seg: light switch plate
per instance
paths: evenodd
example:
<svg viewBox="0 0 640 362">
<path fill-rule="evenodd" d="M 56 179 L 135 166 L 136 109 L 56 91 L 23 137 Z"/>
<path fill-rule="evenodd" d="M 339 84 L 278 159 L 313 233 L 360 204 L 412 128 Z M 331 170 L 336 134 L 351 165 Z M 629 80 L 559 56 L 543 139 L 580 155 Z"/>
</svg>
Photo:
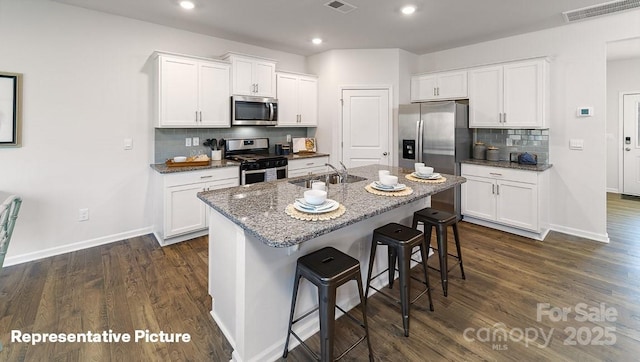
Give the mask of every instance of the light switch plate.
<svg viewBox="0 0 640 362">
<path fill-rule="evenodd" d="M 192 140 L 192 146 L 199 146 L 200 142 L 199 144 L 199 137 L 193 137 Z"/>
<path fill-rule="evenodd" d="M 131 138 L 125 138 L 123 143 L 124 149 L 125 150 L 131 150 L 133 147 L 133 142 Z"/>
<path fill-rule="evenodd" d="M 570 139 L 569 148 L 569 149 L 576 150 L 583 150 L 584 148 L 584 140 L 582 139 Z"/>
<path fill-rule="evenodd" d="M 187 147 L 191 147 L 192 143 L 192 141 L 191 137 L 187 137 L 186 139 L 185 137 L 185 146 Z"/>
</svg>

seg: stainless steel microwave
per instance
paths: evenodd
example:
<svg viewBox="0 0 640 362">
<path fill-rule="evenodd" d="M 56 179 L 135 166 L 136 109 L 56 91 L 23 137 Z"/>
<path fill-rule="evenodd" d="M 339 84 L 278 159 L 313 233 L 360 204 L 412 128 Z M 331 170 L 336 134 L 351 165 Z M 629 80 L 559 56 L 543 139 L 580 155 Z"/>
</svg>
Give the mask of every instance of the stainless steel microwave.
<svg viewBox="0 0 640 362">
<path fill-rule="evenodd" d="M 277 125 L 278 107 L 277 99 L 268 97 L 242 96 L 231 96 L 231 117 L 232 115 L 231 124 L 234 125 L 254 125 L 273 126 Z"/>
</svg>

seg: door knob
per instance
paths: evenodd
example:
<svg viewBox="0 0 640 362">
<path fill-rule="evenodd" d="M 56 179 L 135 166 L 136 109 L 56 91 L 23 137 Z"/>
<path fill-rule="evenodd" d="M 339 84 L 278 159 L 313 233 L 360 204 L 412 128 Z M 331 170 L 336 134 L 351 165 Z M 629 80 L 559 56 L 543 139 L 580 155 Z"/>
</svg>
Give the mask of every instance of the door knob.
<svg viewBox="0 0 640 362">
<path fill-rule="evenodd" d="M 387 156 L 388 154 L 388 152 L 384 152 L 383 155 L 383 156 Z"/>
<path fill-rule="evenodd" d="M 628 147 L 624 150 L 629 151 L 631 151 L 631 149 L 632 148 Z"/>
</svg>

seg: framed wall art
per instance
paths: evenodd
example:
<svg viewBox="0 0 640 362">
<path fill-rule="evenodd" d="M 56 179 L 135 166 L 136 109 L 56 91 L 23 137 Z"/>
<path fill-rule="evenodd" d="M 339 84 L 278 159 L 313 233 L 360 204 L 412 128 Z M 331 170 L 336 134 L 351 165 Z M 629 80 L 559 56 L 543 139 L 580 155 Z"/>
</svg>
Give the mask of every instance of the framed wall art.
<svg viewBox="0 0 640 362">
<path fill-rule="evenodd" d="M 18 73 L 14 73 L 0 72 L 0 147 L 20 147 L 21 143 L 21 120 L 22 100 L 22 74 Z"/>
</svg>

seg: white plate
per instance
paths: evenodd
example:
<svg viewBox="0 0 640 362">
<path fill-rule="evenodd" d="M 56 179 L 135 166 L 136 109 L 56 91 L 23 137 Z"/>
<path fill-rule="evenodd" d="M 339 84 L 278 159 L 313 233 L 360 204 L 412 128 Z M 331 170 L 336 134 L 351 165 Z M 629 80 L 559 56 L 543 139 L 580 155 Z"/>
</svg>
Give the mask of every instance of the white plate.
<svg viewBox="0 0 640 362">
<path fill-rule="evenodd" d="M 440 179 L 442 176 L 438 173 L 434 173 L 430 175 L 424 175 L 413 172 L 412 175 L 413 176 L 417 178 L 428 180 L 433 180 Z"/>
<path fill-rule="evenodd" d="M 304 200 L 301 202 L 297 200 L 293 203 L 294 208 L 299 211 L 305 213 L 316 214 L 325 213 L 337 210 L 340 205 L 337 201 L 331 199 L 327 199 L 322 205 L 312 206 L 308 204 L 304 203 Z"/>
<path fill-rule="evenodd" d="M 406 189 L 406 185 L 404 184 L 397 184 L 393 186 L 389 186 L 383 185 L 380 183 L 376 181 L 374 181 L 369 185 L 373 188 L 380 191 L 391 192 L 400 191 Z"/>
</svg>

